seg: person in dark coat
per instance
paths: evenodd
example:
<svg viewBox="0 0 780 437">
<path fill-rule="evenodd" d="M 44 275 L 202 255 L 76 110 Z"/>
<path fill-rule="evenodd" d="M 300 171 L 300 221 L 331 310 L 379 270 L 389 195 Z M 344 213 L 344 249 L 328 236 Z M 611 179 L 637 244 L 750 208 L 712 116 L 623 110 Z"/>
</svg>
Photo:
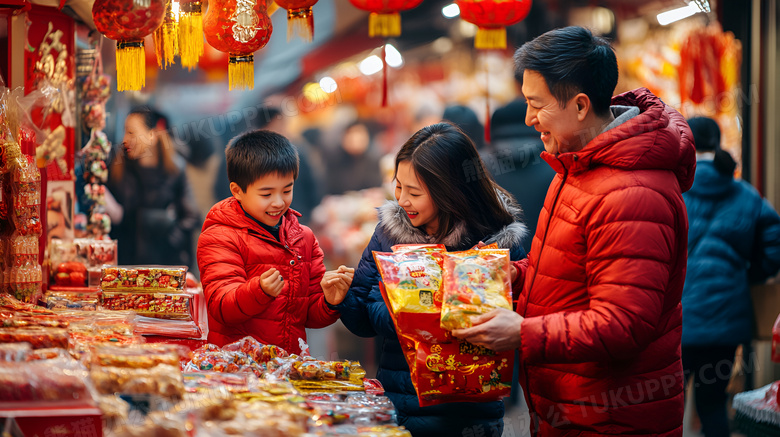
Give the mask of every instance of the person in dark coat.
<svg viewBox="0 0 780 437">
<path fill-rule="evenodd" d="M 502 401 L 479 403 L 450 403 L 420 408 L 406 361 L 389 312 L 379 290 L 380 275 L 371 252 L 389 252 L 395 244 L 443 244 L 451 251 L 469 249 L 480 243 L 497 243 L 499 247 L 509 249 L 513 261 L 525 256 L 521 243 L 528 230 L 518 219 L 522 212 L 510 194 L 496 185 L 487 172 L 473 144 L 463 132 L 449 123 L 440 123 L 423 128 L 408 140 L 396 157 L 395 190 L 396 201 L 389 201 L 379 208 L 379 222 L 355 272 L 353 283 L 342 302 L 333 307 L 341 312 L 341 320 L 350 331 L 361 337 L 383 337 L 382 349 L 377 376 L 397 410 L 398 423 L 406 427 L 414 437 L 437 436 L 461 437 L 468 432 L 482 432 L 485 436 L 502 435 L 504 407 Z"/>
<path fill-rule="evenodd" d="M 161 114 L 147 107 L 141 107 L 132 110 L 126 119 L 122 148 L 114 157 L 109 169 L 108 189 L 121 207 L 112 224 L 111 237 L 118 239 L 118 260 L 120 264 L 150 264 L 195 266 L 192 233 L 199 224 L 198 210 L 184 171 L 184 161 L 177 155 L 168 131 L 167 119 Z"/>
<path fill-rule="evenodd" d="M 537 131 L 521 122 L 526 118 L 527 104 L 523 99 L 517 99 L 496 110 L 492 116 L 491 129 L 491 145 L 481 155 L 496 182 L 514 196 L 522 207 L 524 212 L 524 220 L 530 231 L 530 235 L 534 235 L 539 215 L 544 203 L 546 191 L 540 187 L 548 187 L 556 173 L 541 157 L 544 147 Z M 528 237 L 523 244 L 525 251 L 529 253 L 532 239 Z"/>
<path fill-rule="evenodd" d="M 685 378 L 693 377 L 696 409 L 702 424 L 702 433 L 707 437 L 729 435 L 726 388 L 729 381 L 737 346 L 751 341 L 754 320 L 749 284 L 763 281 L 777 273 L 780 268 L 780 217 L 767 201 L 747 182 L 734 179 L 733 175 L 736 164 L 730 154 L 720 148 L 720 130 L 716 122 L 710 118 L 698 117 L 689 120 L 697 151 L 697 164 L 693 188 L 683 195 L 689 219 L 688 248 L 688 266 L 682 299 L 683 313 L 682 356 Z"/>
</svg>

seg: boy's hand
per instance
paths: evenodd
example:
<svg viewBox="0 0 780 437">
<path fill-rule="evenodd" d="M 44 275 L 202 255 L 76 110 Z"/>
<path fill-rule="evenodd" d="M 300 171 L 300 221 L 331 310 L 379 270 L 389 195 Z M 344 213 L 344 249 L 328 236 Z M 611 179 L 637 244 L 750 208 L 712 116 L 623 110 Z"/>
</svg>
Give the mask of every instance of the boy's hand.
<svg viewBox="0 0 780 437">
<path fill-rule="evenodd" d="M 275 297 L 280 294 L 284 286 L 284 280 L 279 271 L 275 268 L 271 268 L 260 275 L 260 280 L 262 291 L 270 297 Z"/>
<path fill-rule="evenodd" d="M 336 270 L 325 272 L 321 284 L 326 301 L 331 305 L 338 305 L 344 300 L 354 277 L 354 268 L 349 268 L 342 265 Z"/>
</svg>

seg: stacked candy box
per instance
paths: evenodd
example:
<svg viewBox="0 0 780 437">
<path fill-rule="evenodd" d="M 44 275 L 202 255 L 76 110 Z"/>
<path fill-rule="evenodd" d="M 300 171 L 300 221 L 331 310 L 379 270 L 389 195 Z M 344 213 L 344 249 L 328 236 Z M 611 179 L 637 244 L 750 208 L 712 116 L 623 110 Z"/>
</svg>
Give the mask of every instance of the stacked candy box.
<svg viewBox="0 0 780 437">
<path fill-rule="evenodd" d="M 157 292 L 168 292 L 175 293 L 180 292 L 184 289 L 187 267 L 149 266 L 121 266 L 119 267 L 103 267 L 102 276 L 100 285 L 102 290 L 152 291 Z"/>
<path fill-rule="evenodd" d="M 131 310 L 143 316 L 165 319 L 185 320 L 189 321 L 193 320 L 192 295 L 184 291 L 186 272 L 186 267 L 148 266 L 111 267 L 107 266 L 103 268 L 100 284 L 102 293 L 101 304 L 105 310 Z"/>
</svg>

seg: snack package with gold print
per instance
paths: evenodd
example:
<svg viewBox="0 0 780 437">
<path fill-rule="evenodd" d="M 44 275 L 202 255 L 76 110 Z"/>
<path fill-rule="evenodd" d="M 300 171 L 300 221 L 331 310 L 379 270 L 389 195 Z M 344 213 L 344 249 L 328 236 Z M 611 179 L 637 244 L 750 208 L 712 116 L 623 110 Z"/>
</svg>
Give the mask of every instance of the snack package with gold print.
<svg viewBox="0 0 780 437">
<path fill-rule="evenodd" d="M 499 400 L 509 394 L 511 382 L 514 355 L 513 351 L 498 353 L 452 337 L 451 333 L 441 327 L 443 303 L 443 279 L 450 273 L 445 270 L 445 258 L 448 254 L 441 248 L 403 246 L 394 249 L 395 253 L 374 252 L 374 256 L 381 276 L 380 290 L 393 320 L 403 352 L 410 369 L 412 381 L 418 396 L 420 407 L 452 402 L 483 402 Z M 428 304 L 427 296 L 421 298 L 422 294 L 432 293 L 432 302 Z"/>
</svg>

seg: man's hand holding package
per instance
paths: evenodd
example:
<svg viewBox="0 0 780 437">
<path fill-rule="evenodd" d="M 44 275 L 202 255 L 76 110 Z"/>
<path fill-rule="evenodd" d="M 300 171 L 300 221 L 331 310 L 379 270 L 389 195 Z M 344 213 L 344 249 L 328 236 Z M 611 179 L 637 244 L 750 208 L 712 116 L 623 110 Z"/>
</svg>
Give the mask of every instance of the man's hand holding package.
<svg viewBox="0 0 780 437">
<path fill-rule="evenodd" d="M 473 326 L 469 328 L 453 330 L 452 332 L 453 336 L 467 341 L 475 345 L 482 346 L 494 351 L 499 352 L 515 349 L 521 347 L 521 325 L 524 318 L 515 312 L 507 309 L 496 309 L 488 313 L 472 317 Z"/>
<path fill-rule="evenodd" d="M 342 265 L 336 270 L 325 272 L 321 284 L 326 301 L 331 305 L 338 305 L 344 300 L 354 277 L 354 268 L 349 268 L 343 265 Z"/>
</svg>

